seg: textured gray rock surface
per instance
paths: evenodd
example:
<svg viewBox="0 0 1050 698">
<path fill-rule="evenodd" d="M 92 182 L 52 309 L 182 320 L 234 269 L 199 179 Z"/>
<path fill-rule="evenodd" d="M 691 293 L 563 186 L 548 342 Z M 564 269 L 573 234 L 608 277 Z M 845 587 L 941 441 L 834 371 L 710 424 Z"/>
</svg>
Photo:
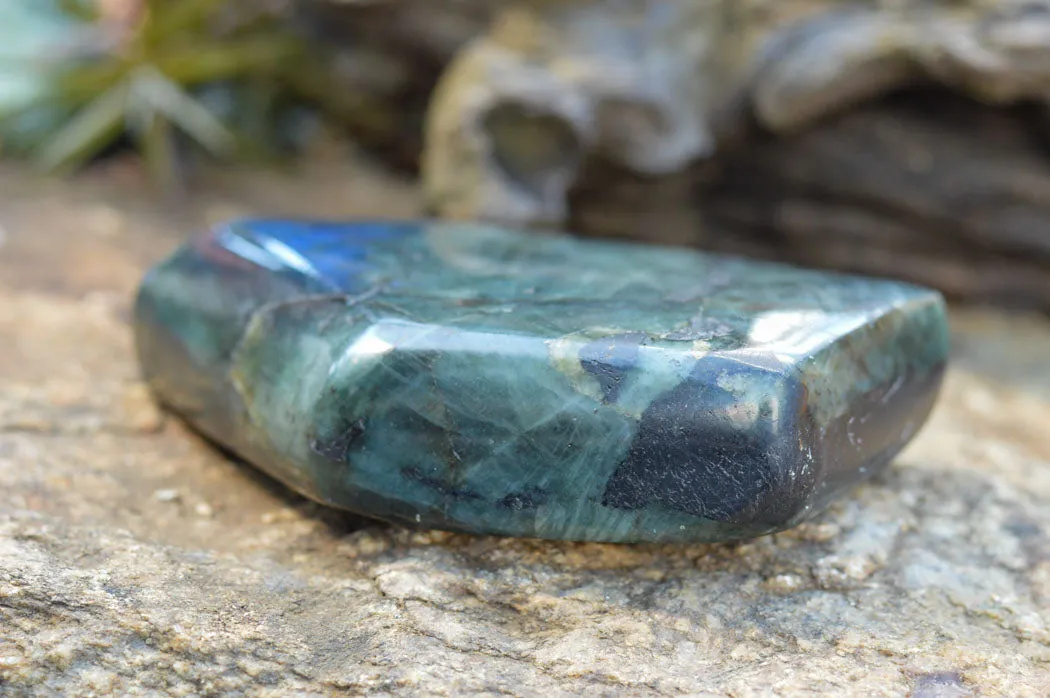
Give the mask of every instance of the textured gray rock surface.
<svg viewBox="0 0 1050 698">
<path fill-rule="evenodd" d="M 955 315 L 955 361 L 934 419 L 887 475 L 858 490 L 821 519 L 793 531 L 739 545 L 677 547 L 558 544 L 407 532 L 322 511 L 221 455 L 153 407 L 137 378 L 128 329 L 129 299 L 143 269 L 203 222 L 247 213 L 401 215 L 418 210 L 417 193 L 397 181 L 319 166 L 290 180 L 258 177 L 209 182 L 206 194 L 174 208 L 142 203 L 141 178 L 118 169 L 64 185 L 36 183 L 18 171 L 0 170 L 0 486 L 0 692 L 6 695 L 103 694 L 400 695 L 800 695 L 1045 695 L 1050 689 L 1050 375 L 1050 321 L 968 310 Z"/>
</svg>

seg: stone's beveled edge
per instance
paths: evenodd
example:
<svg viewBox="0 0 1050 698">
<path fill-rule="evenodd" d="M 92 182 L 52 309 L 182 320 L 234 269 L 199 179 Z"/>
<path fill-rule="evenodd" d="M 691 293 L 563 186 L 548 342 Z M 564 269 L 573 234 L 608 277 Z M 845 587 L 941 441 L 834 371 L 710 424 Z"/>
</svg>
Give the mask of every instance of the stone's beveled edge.
<svg viewBox="0 0 1050 698">
<path fill-rule="evenodd" d="M 814 509 L 819 512 L 843 492 L 872 477 L 889 465 L 892 460 L 914 437 L 929 418 L 938 398 L 949 359 L 950 343 L 946 301 L 939 292 L 904 283 L 911 292 L 907 298 L 843 338 L 839 343 L 798 364 L 810 393 L 810 410 L 820 429 L 820 439 L 815 443 L 824 471 L 814 498 Z M 832 368 L 821 368 L 823 362 Z"/>
<path fill-rule="evenodd" d="M 262 268 L 278 273 L 299 275 L 311 285 L 318 286 L 329 292 L 359 293 L 368 289 L 359 283 L 359 276 L 370 269 L 367 259 L 370 245 L 398 241 L 423 234 L 428 224 L 422 221 L 400 220 L 363 220 L 352 223 L 303 219 L 241 219 L 213 229 L 209 235 L 214 244 Z"/>
</svg>

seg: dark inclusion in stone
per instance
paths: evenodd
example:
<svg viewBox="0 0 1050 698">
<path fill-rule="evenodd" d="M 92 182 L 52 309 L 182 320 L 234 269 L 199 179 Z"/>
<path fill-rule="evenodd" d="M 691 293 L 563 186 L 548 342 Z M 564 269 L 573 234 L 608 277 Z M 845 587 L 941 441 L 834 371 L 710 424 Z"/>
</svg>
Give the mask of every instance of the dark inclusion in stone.
<svg viewBox="0 0 1050 698">
<path fill-rule="evenodd" d="M 147 275 L 136 306 L 136 340 L 145 376 L 160 399 L 199 430 L 300 492 L 325 503 L 393 522 L 477 533 L 597 541 L 713 541 L 755 536 L 796 525 L 887 464 L 925 421 L 938 392 L 948 347 L 944 305 L 939 293 L 900 283 L 818 272 L 679 249 L 596 241 L 459 223 L 405 222 L 317 223 L 271 220 L 235 222 L 188 243 Z"/>
</svg>

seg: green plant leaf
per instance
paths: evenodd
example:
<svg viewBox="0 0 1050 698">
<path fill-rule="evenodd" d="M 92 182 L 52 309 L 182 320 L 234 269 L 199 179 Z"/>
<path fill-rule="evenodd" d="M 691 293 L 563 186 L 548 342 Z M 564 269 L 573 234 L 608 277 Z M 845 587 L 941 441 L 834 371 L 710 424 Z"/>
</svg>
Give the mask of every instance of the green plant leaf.
<svg viewBox="0 0 1050 698">
<path fill-rule="evenodd" d="M 71 104 L 84 104 L 125 80 L 130 68 L 126 62 L 121 60 L 99 60 L 83 62 L 66 62 L 54 71 L 53 79 L 54 89 L 57 98 Z"/>
<path fill-rule="evenodd" d="M 171 191 L 177 189 L 180 184 L 178 169 L 178 160 L 175 148 L 173 133 L 170 122 L 161 115 L 154 113 L 148 125 L 138 135 L 139 144 L 142 151 L 142 156 L 153 179 L 164 191 Z"/>
<path fill-rule="evenodd" d="M 141 0 L 146 11 L 130 37 L 122 36 L 119 47 L 101 40 L 118 38 L 97 21 L 97 0 L 19 0 L 64 9 L 65 20 L 82 19 L 77 42 L 64 42 L 65 50 L 38 52 L 13 70 L 26 74 L 31 70 L 45 70 L 39 81 L 46 86 L 44 98 L 7 120 L 0 131 L 7 153 L 28 153 L 47 170 L 72 170 L 86 163 L 126 133 L 131 136 L 151 173 L 167 188 L 177 173 L 176 129 L 214 155 L 224 158 L 276 152 L 277 113 L 295 103 L 345 101 L 320 85 L 311 95 L 294 84 L 316 49 L 284 26 L 285 16 L 263 6 L 242 7 L 227 0 Z M 218 115 L 194 95 L 196 89 L 219 85 L 261 98 L 237 104 L 229 114 Z"/>
<path fill-rule="evenodd" d="M 35 157 L 36 162 L 47 171 L 68 171 L 84 163 L 120 135 L 124 127 L 124 118 L 128 94 L 128 84 L 122 83 L 111 88 L 81 110 L 46 141 Z"/>
<path fill-rule="evenodd" d="M 209 28 L 207 23 L 219 14 L 226 0 L 179 0 L 175 3 L 171 0 L 147 0 L 147 20 L 141 35 L 142 41 L 149 46 L 165 41 L 171 37 L 183 34 L 198 35 Z"/>
<path fill-rule="evenodd" d="M 147 66 L 135 70 L 132 75 L 132 100 L 147 105 L 149 110 L 163 115 L 174 125 L 186 133 L 216 156 L 230 156 L 235 149 L 236 140 L 227 127 L 204 106 L 153 67 Z"/>
<path fill-rule="evenodd" d="M 211 82 L 252 77 L 279 75 L 285 65 L 294 60 L 302 50 L 302 46 L 297 40 L 281 37 L 260 36 L 232 39 L 214 44 L 196 44 L 155 50 L 151 63 L 177 84 L 189 87 Z"/>
</svg>

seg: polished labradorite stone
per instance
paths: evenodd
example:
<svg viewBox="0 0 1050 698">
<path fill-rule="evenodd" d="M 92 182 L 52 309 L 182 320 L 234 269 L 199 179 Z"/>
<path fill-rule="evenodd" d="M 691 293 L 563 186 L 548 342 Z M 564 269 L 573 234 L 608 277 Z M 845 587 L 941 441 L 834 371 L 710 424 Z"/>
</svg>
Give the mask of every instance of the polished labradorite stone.
<svg viewBox="0 0 1050 698">
<path fill-rule="evenodd" d="M 414 526 L 517 536 L 598 541 L 712 541 L 754 536 L 793 526 L 887 464 L 919 429 L 937 397 L 948 346 L 943 299 L 932 291 L 894 282 L 837 275 L 671 248 L 595 241 L 460 223 L 404 222 L 319 223 L 263 220 L 232 223 L 190 242 L 147 275 L 135 308 L 137 344 L 145 376 L 160 399 L 202 432 L 310 498 L 365 515 Z"/>
</svg>

